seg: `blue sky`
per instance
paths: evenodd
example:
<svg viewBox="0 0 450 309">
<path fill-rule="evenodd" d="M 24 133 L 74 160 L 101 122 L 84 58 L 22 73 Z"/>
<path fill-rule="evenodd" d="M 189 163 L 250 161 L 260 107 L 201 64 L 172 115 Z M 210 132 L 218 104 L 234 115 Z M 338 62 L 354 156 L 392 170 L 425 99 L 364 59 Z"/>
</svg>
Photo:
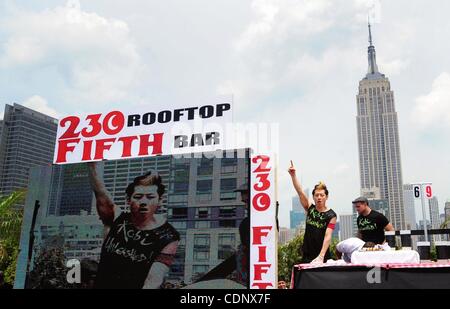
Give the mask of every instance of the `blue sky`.
<svg viewBox="0 0 450 309">
<path fill-rule="evenodd" d="M 286 170 L 290 159 L 294 160 L 306 187 L 311 187 L 321 179 L 327 183 L 331 192 L 329 205 L 342 215 L 351 213 L 351 200 L 359 194 L 359 184 L 356 127 L 356 97 L 358 82 L 367 72 L 367 11 L 375 12 L 374 38 L 380 70 L 390 78 L 395 97 L 399 121 L 404 182 L 432 181 L 442 209 L 446 200 L 450 198 L 450 59 L 450 44 L 446 38 L 450 30 L 447 13 L 450 9 L 450 2 L 443 0 L 424 1 L 324 0 L 208 0 L 122 1 L 100 0 L 78 1 L 6 1 L 0 3 L 0 104 L 21 103 L 55 116 L 77 113 L 96 112 L 128 106 L 166 105 L 172 102 L 190 101 L 221 94 L 234 94 L 237 121 L 280 123 L 280 162 L 279 181 L 280 219 L 282 227 L 288 225 L 288 213 L 294 193 Z"/>
</svg>

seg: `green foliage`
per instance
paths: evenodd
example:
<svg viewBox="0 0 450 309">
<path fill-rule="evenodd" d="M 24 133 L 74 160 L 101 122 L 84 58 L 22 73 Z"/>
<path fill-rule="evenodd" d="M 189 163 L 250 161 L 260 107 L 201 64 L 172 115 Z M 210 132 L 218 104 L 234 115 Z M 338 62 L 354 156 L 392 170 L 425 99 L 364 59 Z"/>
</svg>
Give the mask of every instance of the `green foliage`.
<svg viewBox="0 0 450 309">
<path fill-rule="evenodd" d="M 445 223 L 444 221 L 440 227 L 441 229 L 445 229 L 449 227 L 450 227 L 450 217 L 448 217 L 445 221 Z"/>
<path fill-rule="evenodd" d="M 67 281 L 67 269 L 65 265 L 64 249 L 60 247 L 55 247 L 51 248 L 42 249 L 35 258 L 33 269 L 29 275 L 29 282 L 27 288 L 36 289 L 66 289 L 71 287 Z"/>
<path fill-rule="evenodd" d="M 23 209 L 19 209 L 16 205 L 24 201 L 25 191 L 18 191 L 6 196 L 0 197 L 0 271 L 4 271 L 5 281 L 10 284 L 13 284 L 15 276 L 15 271 L 19 249 L 19 245 L 21 230 L 23 219 Z"/>
<path fill-rule="evenodd" d="M 302 257 L 301 252 L 301 248 L 303 244 L 304 234 L 302 233 L 297 236 L 292 240 L 286 244 L 278 247 L 278 281 L 285 281 L 288 285 L 290 284 L 292 269 L 294 265 L 300 264 Z M 333 238 L 330 245 L 330 253 L 332 259 L 337 259 L 336 250 L 336 246 L 339 240 Z"/>
<path fill-rule="evenodd" d="M 0 197 L 0 241 L 9 240 L 14 240 L 19 242 L 21 229 L 23 218 L 23 209 L 19 209 L 15 206 L 19 203 L 23 202 L 25 194 L 25 191 L 18 191 L 6 196 Z"/>
<path fill-rule="evenodd" d="M 437 250 L 435 245 L 433 244 L 430 249 L 430 260 L 436 262 L 437 260 Z"/>
<path fill-rule="evenodd" d="M 303 245 L 304 234 L 300 234 L 292 240 L 283 246 L 279 246 L 278 251 L 278 280 L 281 281 L 290 282 L 291 274 L 293 266 L 300 263 L 302 258 L 301 251 L 302 243 Z"/>
<path fill-rule="evenodd" d="M 9 263 L 7 263 L 7 266 L 4 272 L 4 278 L 5 282 L 13 286 L 14 284 L 15 277 L 16 271 L 16 266 L 19 253 L 19 249 L 17 245 L 12 249 L 12 253 L 10 255 L 9 259 Z"/>
</svg>

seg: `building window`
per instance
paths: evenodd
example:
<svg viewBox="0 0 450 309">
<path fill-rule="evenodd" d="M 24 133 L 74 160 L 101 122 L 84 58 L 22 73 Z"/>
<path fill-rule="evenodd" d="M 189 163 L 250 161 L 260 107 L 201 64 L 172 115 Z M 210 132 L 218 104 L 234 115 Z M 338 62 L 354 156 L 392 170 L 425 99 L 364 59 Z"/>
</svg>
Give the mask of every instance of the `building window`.
<svg viewBox="0 0 450 309">
<path fill-rule="evenodd" d="M 195 228 L 198 229 L 210 228 L 210 222 L 208 221 L 196 221 L 195 224 Z"/>
<path fill-rule="evenodd" d="M 219 227 L 224 228 L 232 228 L 236 227 L 236 220 L 219 220 Z"/>
<path fill-rule="evenodd" d="M 219 234 L 218 249 L 218 258 L 224 260 L 228 258 L 234 254 L 235 239 L 235 235 L 233 234 Z"/>
<path fill-rule="evenodd" d="M 222 218 L 229 218 L 236 217 L 236 207 L 220 207 L 219 212 L 219 217 Z"/>
<path fill-rule="evenodd" d="M 185 193 L 187 194 L 189 187 L 189 169 L 180 169 L 174 171 L 174 188 L 173 186 L 174 193 Z"/>
<path fill-rule="evenodd" d="M 208 261 L 209 259 L 209 251 L 195 251 L 194 254 L 194 260 L 197 261 Z"/>
<path fill-rule="evenodd" d="M 185 221 L 175 221 L 171 222 L 171 225 L 177 230 L 182 229 L 186 229 L 187 225 Z"/>
<path fill-rule="evenodd" d="M 196 217 L 198 218 L 202 218 L 204 219 L 209 218 L 209 209 L 207 208 L 197 208 L 196 211 Z"/>
<path fill-rule="evenodd" d="M 212 159 L 203 158 L 198 161 L 197 175 L 200 176 L 205 176 L 212 175 L 213 171 L 213 159 Z"/>
<path fill-rule="evenodd" d="M 223 174 L 236 173 L 237 171 L 238 162 L 237 158 L 223 158 L 221 161 L 221 173 Z"/>
<path fill-rule="evenodd" d="M 197 200 L 198 202 L 209 201 L 212 199 L 212 180 L 210 179 L 208 180 L 198 180 L 197 183 Z"/>
<path fill-rule="evenodd" d="M 203 274 L 207 272 L 209 268 L 208 265 L 193 265 L 193 274 L 198 277 Z"/>
<path fill-rule="evenodd" d="M 223 200 L 232 200 L 236 199 L 237 194 L 233 191 L 236 189 L 237 182 L 237 178 L 226 178 L 221 180 L 220 199 Z"/>
<path fill-rule="evenodd" d="M 188 209 L 184 207 L 182 208 L 173 208 L 169 210 L 169 212 L 171 211 L 172 218 L 176 219 L 180 219 L 187 218 L 188 214 Z"/>
<path fill-rule="evenodd" d="M 188 199 L 188 195 L 186 194 L 183 194 L 179 195 L 170 195 L 169 198 L 169 203 L 187 203 Z"/>
<path fill-rule="evenodd" d="M 204 194 L 211 193 L 212 189 L 212 180 L 210 179 L 208 180 L 198 180 L 197 183 L 197 194 Z"/>
<path fill-rule="evenodd" d="M 194 249 L 197 248 L 208 247 L 209 249 L 210 237 L 208 234 L 196 234 L 198 235 L 194 235 Z"/>
</svg>

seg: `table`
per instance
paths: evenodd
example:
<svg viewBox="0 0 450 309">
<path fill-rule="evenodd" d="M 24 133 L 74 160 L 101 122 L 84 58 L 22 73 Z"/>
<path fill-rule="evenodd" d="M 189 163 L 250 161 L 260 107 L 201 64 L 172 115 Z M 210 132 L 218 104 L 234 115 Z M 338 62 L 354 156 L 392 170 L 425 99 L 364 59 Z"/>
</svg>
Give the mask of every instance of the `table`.
<svg viewBox="0 0 450 309">
<path fill-rule="evenodd" d="M 302 264 L 293 267 L 291 282 L 291 289 L 399 289 L 450 289 L 450 262 L 445 263 L 385 264 L 362 264 L 330 265 L 324 264 L 320 265 Z"/>
<path fill-rule="evenodd" d="M 409 264 L 416 264 L 420 263 L 420 257 L 418 252 L 413 250 L 390 250 L 388 251 L 357 251 L 352 253 L 351 260 L 351 264 L 392 264 L 396 263 Z"/>
</svg>

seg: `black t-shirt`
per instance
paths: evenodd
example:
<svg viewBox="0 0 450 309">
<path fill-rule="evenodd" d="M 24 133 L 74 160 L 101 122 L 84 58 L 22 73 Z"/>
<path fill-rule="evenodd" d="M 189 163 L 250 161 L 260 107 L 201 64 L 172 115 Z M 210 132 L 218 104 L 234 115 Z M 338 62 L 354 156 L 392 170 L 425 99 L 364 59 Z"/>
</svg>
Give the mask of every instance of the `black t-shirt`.
<svg viewBox="0 0 450 309">
<path fill-rule="evenodd" d="M 322 248 L 325 235 L 328 225 L 333 218 L 337 217 L 336 213 L 331 209 L 325 212 L 320 212 L 317 210 L 315 205 L 311 205 L 307 212 L 306 225 L 304 239 L 302 249 L 302 263 L 309 263 L 313 260 L 319 255 Z M 330 258 L 330 253 L 328 248 L 324 260 L 325 261 Z"/>
<path fill-rule="evenodd" d="M 366 216 L 359 215 L 357 219 L 357 225 L 363 241 L 368 242 L 373 242 L 376 244 L 380 244 L 384 243 L 385 239 L 384 228 L 389 224 L 389 220 L 382 214 L 374 210 L 370 210 L 372 211 Z"/>
<path fill-rule="evenodd" d="M 131 223 L 131 213 L 122 213 L 114 222 L 103 244 L 97 277 L 95 287 L 100 288 L 141 289 L 143 286 L 147 277 L 151 266 L 164 247 L 173 242 L 180 240 L 179 233 L 167 222 L 157 228 L 150 230 L 139 230 Z"/>
</svg>

